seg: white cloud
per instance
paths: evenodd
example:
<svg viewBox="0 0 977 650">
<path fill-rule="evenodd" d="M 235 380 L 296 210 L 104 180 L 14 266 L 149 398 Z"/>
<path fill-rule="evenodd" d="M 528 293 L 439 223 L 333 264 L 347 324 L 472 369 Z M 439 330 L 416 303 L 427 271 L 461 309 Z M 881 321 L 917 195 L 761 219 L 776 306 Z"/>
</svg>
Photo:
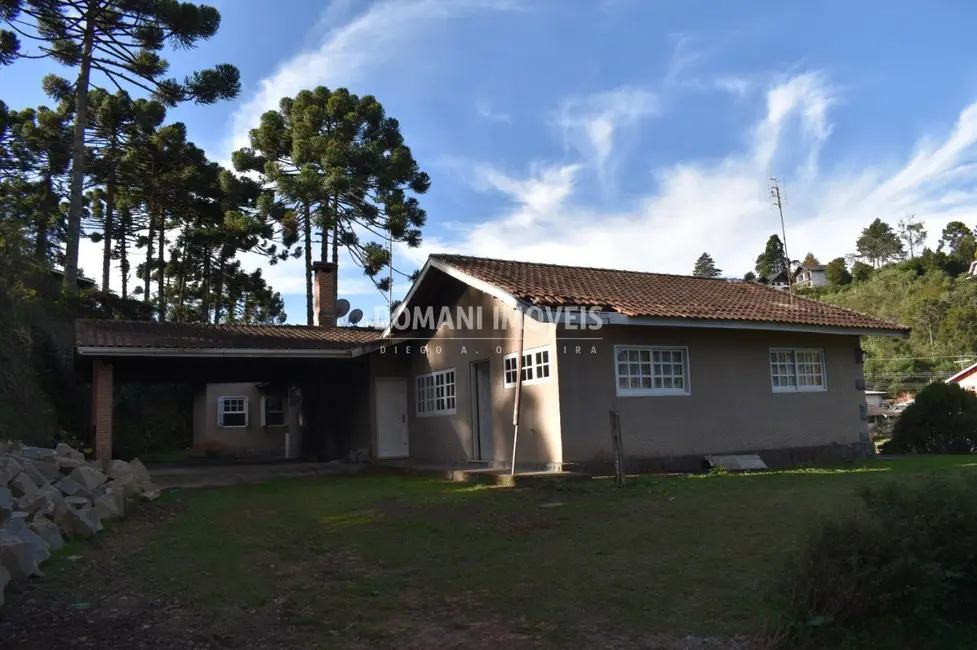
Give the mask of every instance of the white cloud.
<svg viewBox="0 0 977 650">
<path fill-rule="evenodd" d="M 602 181 L 606 181 L 612 171 L 609 166 L 616 136 L 620 130 L 632 127 L 642 119 L 659 114 L 659 104 L 656 95 L 646 90 L 625 86 L 583 97 L 572 97 L 562 103 L 553 121 L 563 132 L 565 144 L 578 150 L 597 171 Z"/>
<path fill-rule="evenodd" d="M 512 123 L 512 119 L 511 115 L 507 113 L 494 110 L 489 102 L 484 99 L 477 99 L 475 102 L 475 108 L 479 117 L 490 122 Z"/>
<path fill-rule="evenodd" d="M 502 192 L 516 203 L 512 208 L 468 228 L 464 237 L 429 238 L 417 257 L 442 249 L 503 258 L 689 274 L 699 253 L 709 251 L 728 275 L 740 275 L 751 269 L 769 234 L 780 233 L 780 223 L 767 195 L 770 176 L 788 177 L 786 213 L 789 251 L 795 259 L 810 250 L 824 260 L 850 253 L 862 228 L 878 216 L 892 223 L 911 212 L 924 222 L 933 243 L 948 220 L 961 219 L 972 224 L 977 218 L 976 165 L 971 162 L 977 152 L 977 102 L 963 110 L 954 128 L 942 138 L 922 140 L 913 156 L 901 166 L 868 168 L 855 173 L 841 167 L 824 169 L 818 155 L 829 140 L 832 127 L 830 112 L 839 95 L 822 74 L 805 72 L 766 86 L 763 110 L 752 125 L 745 125 L 746 144 L 717 161 L 681 161 L 654 171 L 655 189 L 629 205 L 588 204 L 574 185 L 575 169 L 562 163 L 538 164 L 524 179 L 514 178 L 485 165 L 478 167 L 486 189 Z"/>
<path fill-rule="evenodd" d="M 233 151 L 249 144 L 248 131 L 257 125 L 261 114 L 277 107 L 281 98 L 295 95 L 301 90 L 321 85 L 347 85 L 384 63 L 395 59 L 403 65 L 405 54 L 422 51 L 420 37 L 437 25 L 467 12 L 483 10 L 509 10 L 519 6 L 517 0 L 382 0 L 325 35 L 317 46 L 302 51 L 280 64 L 272 75 L 259 81 L 257 91 L 237 109 L 231 119 L 231 129 L 226 142 L 225 159 Z M 350 12 L 349 0 L 339 0 L 325 10 L 328 16 L 343 16 Z"/>
</svg>

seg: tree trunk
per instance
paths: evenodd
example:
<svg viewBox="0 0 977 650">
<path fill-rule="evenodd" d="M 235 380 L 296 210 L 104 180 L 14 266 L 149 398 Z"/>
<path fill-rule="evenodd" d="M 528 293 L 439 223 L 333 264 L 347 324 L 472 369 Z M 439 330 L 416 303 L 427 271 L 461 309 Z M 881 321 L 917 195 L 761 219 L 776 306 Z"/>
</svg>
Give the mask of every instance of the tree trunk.
<svg viewBox="0 0 977 650">
<path fill-rule="evenodd" d="M 221 250 L 217 281 L 217 285 L 214 304 L 214 324 L 219 324 L 222 312 L 222 307 L 224 284 L 225 255 L 223 250 Z"/>
<path fill-rule="evenodd" d="M 148 229 L 147 250 L 146 261 L 144 271 L 144 301 L 148 303 L 151 301 L 150 295 L 151 277 L 154 260 L 154 249 L 155 235 L 153 211 L 150 208 L 148 222 Z"/>
<path fill-rule="evenodd" d="M 200 313 L 201 322 L 210 323 L 210 303 L 211 281 L 210 273 L 211 271 L 211 258 L 212 252 L 209 247 L 205 247 L 202 270 L 203 281 Z"/>
<path fill-rule="evenodd" d="M 129 266 L 127 252 L 127 234 L 131 220 L 129 216 L 123 216 L 120 220 L 119 245 L 121 280 L 121 294 L 123 299 L 128 298 L 128 278 Z M 128 210 L 122 214 L 128 215 Z"/>
<path fill-rule="evenodd" d="M 43 180 L 44 192 L 44 197 L 38 210 L 38 214 L 35 220 L 35 256 L 40 263 L 46 265 L 48 260 L 49 238 L 49 227 L 51 222 L 52 186 L 50 175 L 45 175 Z"/>
<path fill-rule="evenodd" d="M 338 259 L 339 237 L 339 223 L 338 212 L 339 208 L 338 204 L 339 200 L 338 195 L 333 198 L 334 203 L 333 212 L 336 216 L 334 222 L 333 228 L 332 249 L 332 261 L 335 266 L 333 271 L 334 275 L 332 303 L 335 306 L 338 302 Z"/>
<path fill-rule="evenodd" d="M 86 160 L 85 131 L 86 133 L 89 93 L 89 83 L 94 44 L 96 0 L 89 0 L 87 4 L 79 74 L 75 87 L 75 121 L 73 134 L 69 213 L 67 227 L 63 290 L 74 295 L 78 292 L 78 267 L 79 245 L 84 196 L 84 180 Z"/>
<path fill-rule="evenodd" d="M 184 311 L 185 295 L 187 268 L 187 240 L 185 237 L 179 264 L 179 293 L 177 315 L 177 322 L 184 322 Z"/>
<path fill-rule="evenodd" d="M 111 246 L 115 204 L 115 187 L 111 178 L 106 188 L 106 204 L 103 233 L 103 243 L 102 292 L 104 296 L 108 296 L 110 288 L 110 283 L 111 261 L 112 250 Z"/>
<path fill-rule="evenodd" d="M 166 253 L 165 248 L 165 218 L 161 212 L 159 222 L 158 275 L 157 283 L 158 289 L 157 299 L 161 322 L 166 320 L 166 310 L 165 281 L 165 268 L 166 262 L 165 257 Z"/>
<path fill-rule="evenodd" d="M 313 297 L 312 274 L 312 249 L 311 236 L 312 232 L 310 207 L 307 202 L 304 206 L 304 242 L 305 262 L 306 284 L 306 297 L 307 325 L 311 326 L 314 325 L 314 310 Z"/>
</svg>

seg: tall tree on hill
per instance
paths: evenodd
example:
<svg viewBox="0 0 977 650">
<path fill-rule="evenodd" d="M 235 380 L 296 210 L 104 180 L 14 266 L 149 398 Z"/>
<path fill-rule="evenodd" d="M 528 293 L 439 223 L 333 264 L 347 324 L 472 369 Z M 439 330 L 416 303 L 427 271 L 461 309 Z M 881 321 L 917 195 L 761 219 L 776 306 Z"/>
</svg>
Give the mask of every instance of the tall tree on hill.
<svg viewBox="0 0 977 650">
<path fill-rule="evenodd" d="M 852 275 L 848 270 L 846 261 L 844 257 L 839 257 L 830 261 L 825 267 L 825 276 L 827 281 L 833 286 L 843 286 L 852 283 Z"/>
<path fill-rule="evenodd" d="M 379 278 L 381 271 L 392 264 L 386 243 L 391 240 L 415 247 L 419 245 L 426 214 L 413 194 L 424 194 L 431 184 L 428 175 L 420 170 L 409 149 L 404 143 L 397 120 L 387 117 L 381 104 L 372 96 L 357 97 L 347 90 L 319 87 L 282 100 L 278 111 L 263 114 L 260 128 L 251 132 L 251 148 L 236 153 L 235 168 L 260 171 L 275 188 L 279 206 L 287 207 L 281 222 L 295 234 L 293 242 L 303 238 L 306 262 L 307 318 L 312 321 L 311 242 L 313 228 L 320 230 L 320 259 L 339 264 L 339 247 L 345 247 L 353 259 L 382 292 L 388 287 L 388 278 Z M 377 237 L 365 243 L 362 237 Z"/>
<path fill-rule="evenodd" d="M 928 233 L 923 229 L 923 224 L 916 220 L 915 215 L 912 214 L 899 221 L 898 228 L 900 237 L 905 243 L 909 250 L 909 256 L 911 259 L 916 257 L 916 252 L 921 251 L 925 242 Z"/>
<path fill-rule="evenodd" d="M 804 265 L 812 266 L 816 266 L 820 265 L 820 263 L 816 256 L 812 252 L 808 252 L 803 260 Z"/>
<path fill-rule="evenodd" d="M 758 277 L 762 280 L 773 274 L 788 270 L 790 265 L 786 257 L 783 244 L 779 236 L 773 233 L 768 239 L 763 253 L 757 257 L 755 268 Z"/>
<path fill-rule="evenodd" d="M 126 187 L 132 186 L 136 180 L 125 160 L 131 144 L 135 144 L 140 133 L 155 131 L 165 118 L 165 107 L 158 102 L 141 99 L 135 101 L 124 91 L 111 94 L 95 89 L 90 96 L 89 158 L 92 181 L 105 188 L 96 191 L 92 214 L 96 218 L 95 231 L 89 234 L 91 241 L 103 243 L 102 278 L 101 288 L 104 295 L 110 292 L 111 262 L 116 255 L 115 236 L 120 227 L 116 219 L 117 205 L 120 192 Z"/>
<path fill-rule="evenodd" d="M 943 230 L 936 252 L 945 252 L 952 258 L 967 266 L 974 260 L 977 249 L 977 242 L 974 234 L 967 225 L 959 221 L 950 221 Z"/>
<path fill-rule="evenodd" d="M 875 269 L 891 261 L 903 258 L 905 254 L 901 239 L 890 226 L 877 217 L 870 225 L 863 230 L 861 235 L 856 242 L 856 249 L 860 257 L 869 261 Z"/>
<path fill-rule="evenodd" d="M 70 160 L 71 136 L 71 104 L 64 103 L 54 110 L 44 107 L 22 111 L 20 117 L 21 141 L 32 162 L 33 193 L 36 198 L 33 221 L 34 258 L 44 264 L 58 257 L 54 251 L 59 250 L 58 243 L 64 233 L 60 204 L 64 194 L 64 182 Z"/>
<path fill-rule="evenodd" d="M 44 79 L 45 90 L 60 98 L 74 97 L 75 119 L 72 142 L 70 203 L 67 227 L 64 285 L 67 292 L 77 292 L 78 253 L 84 198 L 84 180 L 87 169 L 85 130 L 88 124 L 89 92 L 91 87 L 100 88 L 106 80 L 121 91 L 123 85 L 135 86 L 153 94 L 162 104 L 173 105 L 191 99 L 203 105 L 235 97 L 240 89 L 239 71 L 233 66 L 225 64 L 187 76 L 182 82 L 165 76 L 169 66 L 159 55 L 168 43 L 177 48 L 192 48 L 197 41 L 212 37 L 220 26 L 220 13 L 212 7 L 174 0 L 3 0 L 0 4 L 0 17 L 10 29 L 0 30 L 0 64 L 10 63 L 20 57 L 49 58 L 78 72 L 73 83 L 52 75 Z M 37 46 L 33 52 L 21 52 L 21 36 Z"/>
<path fill-rule="evenodd" d="M 697 277 L 712 278 L 720 276 L 722 272 L 719 268 L 718 270 L 713 259 L 708 253 L 705 252 L 700 255 L 695 264 L 693 272 L 693 276 Z"/>
</svg>

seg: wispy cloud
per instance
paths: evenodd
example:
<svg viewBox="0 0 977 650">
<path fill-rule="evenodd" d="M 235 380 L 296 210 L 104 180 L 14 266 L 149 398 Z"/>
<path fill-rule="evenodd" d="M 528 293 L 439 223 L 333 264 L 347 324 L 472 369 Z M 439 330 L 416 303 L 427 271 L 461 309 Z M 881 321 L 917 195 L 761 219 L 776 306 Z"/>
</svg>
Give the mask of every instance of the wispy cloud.
<svg viewBox="0 0 977 650">
<path fill-rule="evenodd" d="M 406 57 L 423 57 L 424 48 L 419 46 L 421 36 L 444 22 L 470 12 L 509 10 L 520 6 L 517 0 L 384 0 L 371 6 L 342 25 L 326 33 L 319 43 L 281 63 L 273 74 L 259 81 L 256 90 L 232 115 L 230 131 L 226 139 L 225 157 L 229 157 L 230 152 L 248 144 L 248 131 L 257 124 L 261 114 L 278 106 L 280 99 L 316 85 L 348 85 L 385 63 L 395 59 L 403 66 Z M 331 16 L 347 16 L 352 8 L 348 0 L 338 0 L 324 11 Z"/>
<path fill-rule="evenodd" d="M 752 124 L 744 124 L 745 146 L 716 161 L 682 161 L 654 170 L 655 189 L 627 204 L 588 204 L 562 163 L 538 164 L 524 179 L 484 172 L 487 190 L 501 192 L 514 201 L 513 207 L 474 226 L 462 238 L 429 239 L 419 256 L 438 249 L 463 250 L 473 254 L 518 259 L 683 273 L 689 273 L 697 256 L 704 250 L 711 253 L 720 267 L 737 276 L 750 269 L 766 238 L 780 228 L 768 197 L 768 178 L 782 174 L 789 178 L 787 215 L 788 241 L 794 256 L 810 250 L 825 260 L 851 252 L 858 234 L 875 216 L 894 222 L 910 212 L 922 220 L 933 237 L 952 219 L 977 217 L 977 166 L 971 163 L 977 153 L 977 102 L 962 111 L 953 129 L 942 137 L 922 139 L 911 159 L 894 168 L 880 166 L 853 173 L 845 167 L 823 168 L 818 153 L 828 144 L 832 128 L 831 113 L 839 94 L 822 73 L 797 74 L 766 86 L 762 111 Z"/>
<path fill-rule="evenodd" d="M 640 120 L 659 114 L 659 103 L 655 94 L 647 90 L 627 86 L 623 86 L 612 90 L 581 97 L 571 97 L 562 102 L 553 121 L 562 130 L 565 144 L 578 150 L 597 172 L 602 181 L 608 180 L 612 171 L 609 166 L 615 143 L 615 137 L 622 130 L 635 126 Z"/>
<path fill-rule="evenodd" d="M 484 99 L 477 99 L 475 102 L 475 109 L 479 117 L 485 120 L 493 122 L 512 123 L 512 118 L 509 113 L 494 110 L 490 102 Z"/>
</svg>

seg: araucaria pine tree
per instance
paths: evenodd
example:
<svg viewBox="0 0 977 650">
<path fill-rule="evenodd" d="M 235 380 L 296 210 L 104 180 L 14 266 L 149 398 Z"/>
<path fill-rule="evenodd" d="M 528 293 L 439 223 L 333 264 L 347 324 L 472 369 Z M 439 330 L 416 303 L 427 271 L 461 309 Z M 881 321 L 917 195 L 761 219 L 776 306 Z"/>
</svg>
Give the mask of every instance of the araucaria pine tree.
<svg viewBox="0 0 977 650">
<path fill-rule="evenodd" d="M 50 58 L 76 71 L 76 78 L 70 82 L 52 75 L 44 80 L 45 91 L 60 99 L 73 98 L 75 119 L 72 139 L 70 197 L 66 233 L 64 285 L 66 291 L 77 292 L 77 268 L 87 162 L 85 131 L 88 126 L 89 93 L 91 88 L 134 86 L 151 93 L 156 99 L 170 107 L 188 99 L 205 104 L 235 97 L 241 88 L 237 67 L 225 63 L 187 76 L 181 81 L 167 77 L 168 63 L 158 55 L 168 44 L 178 48 L 192 48 L 197 41 L 212 37 L 220 26 L 220 14 L 214 7 L 175 0 L 1 0 L 0 17 L 9 29 L 0 30 L 0 64 L 9 64 L 21 57 Z M 33 45 L 32 49 L 22 49 L 22 43 Z"/>
<path fill-rule="evenodd" d="M 720 276 L 722 272 L 719 268 L 718 270 L 713 259 L 708 253 L 704 252 L 696 261 L 693 272 L 693 276 L 697 277 L 714 278 Z"/>
</svg>

